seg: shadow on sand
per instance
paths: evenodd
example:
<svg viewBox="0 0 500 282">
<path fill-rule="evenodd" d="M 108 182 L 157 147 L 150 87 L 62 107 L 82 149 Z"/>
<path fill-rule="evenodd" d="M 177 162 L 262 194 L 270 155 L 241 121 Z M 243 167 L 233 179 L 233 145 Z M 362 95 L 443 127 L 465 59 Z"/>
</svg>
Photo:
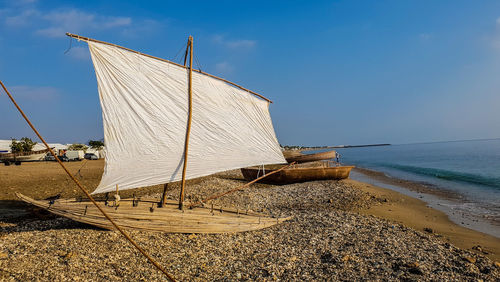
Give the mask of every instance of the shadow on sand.
<svg viewBox="0 0 500 282">
<path fill-rule="evenodd" d="M 46 210 L 39 208 L 19 200 L 0 200 L 0 233 L 7 234 L 18 232 L 55 230 L 62 229 L 83 229 L 106 230 L 94 226 L 74 221 L 51 213 Z"/>
</svg>

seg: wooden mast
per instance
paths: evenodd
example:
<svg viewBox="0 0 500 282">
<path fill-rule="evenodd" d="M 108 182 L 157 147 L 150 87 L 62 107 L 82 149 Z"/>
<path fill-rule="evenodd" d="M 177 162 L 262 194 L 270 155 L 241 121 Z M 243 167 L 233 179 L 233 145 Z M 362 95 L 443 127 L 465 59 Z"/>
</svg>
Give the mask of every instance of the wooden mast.
<svg viewBox="0 0 500 282">
<path fill-rule="evenodd" d="M 188 150 L 190 131 L 191 127 L 192 113 L 192 75 L 193 53 L 193 37 L 189 35 L 189 42 L 188 46 L 190 51 L 189 68 L 189 73 L 188 96 L 188 119 L 186 135 L 184 155 L 184 159 L 182 175 L 181 189 L 180 193 L 179 202 L 179 209 L 183 209 L 184 194 L 185 188 L 185 182 L 186 172 L 188 157 Z"/>
</svg>

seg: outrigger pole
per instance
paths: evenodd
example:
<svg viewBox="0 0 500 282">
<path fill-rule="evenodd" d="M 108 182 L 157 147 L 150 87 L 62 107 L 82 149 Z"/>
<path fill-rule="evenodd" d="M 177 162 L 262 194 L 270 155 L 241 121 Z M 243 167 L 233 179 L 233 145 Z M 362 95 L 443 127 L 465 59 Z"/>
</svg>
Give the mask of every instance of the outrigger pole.
<svg viewBox="0 0 500 282">
<path fill-rule="evenodd" d="M 97 203 L 87 190 L 83 186 L 69 171 L 49 146 L 41 135 L 27 117 L 5 86 L 1 80 L 0 84 L 14 105 L 40 140 L 41 140 L 52 155 L 68 175 L 75 183 L 85 194 L 103 215 L 106 219 L 110 221 L 113 226 L 138 250 L 159 270 L 171 281 L 175 281 L 175 279 L 157 262 L 142 249 L 122 228 L 115 223 L 111 218 Z"/>
<path fill-rule="evenodd" d="M 191 127 L 192 113 L 192 77 L 193 55 L 193 37 L 189 35 L 188 46 L 190 55 L 189 64 L 189 73 L 188 96 L 188 116 L 186 136 L 185 143 L 184 157 L 181 187 L 179 201 L 179 209 L 183 209 L 184 194 L 185 186 L 185 182 L 186 172 L 188 157 L 188 150 L 190 131 Z M 186 52 L 187 54 L 187 48 Z"/>
</svg>

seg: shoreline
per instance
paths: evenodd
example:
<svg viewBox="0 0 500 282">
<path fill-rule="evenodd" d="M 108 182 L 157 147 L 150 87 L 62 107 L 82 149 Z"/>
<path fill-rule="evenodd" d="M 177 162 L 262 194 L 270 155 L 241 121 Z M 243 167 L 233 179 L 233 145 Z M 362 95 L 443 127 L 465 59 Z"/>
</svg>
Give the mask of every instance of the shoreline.
<svg viewBox="0 0 500 282">
<path fill-rule="evenodd" d="M 351 178 L 362 182 L 366 182 L 373 185 L 383 187 L 426 202 L 429 206 L 446 214 L 452 222 L 463 227 L 468 228 L 500 238 L 500 222 L 497 215 L 488 217 L 472 213 L 470 210 L 462 209 L 462 207 L 475 203 L 465 200 L 463 195 L 450 189 L 439 187 L 429 183 L 415 181 L 402 179 L 395 177 L 389 176 L 382 172 L 370 169 L 356 167 L 351 174 Z"/>
<path fill-rule="evenodd" d="M 489 234 L 472 229 L 469 227 L 462 226 L 451 220 L 448 214 L 430 205 L 426 200 L 424 196 L 416 196 L 410 194 L 420 195 L 426 190 L 424 185 L 405 180 L 391 179 L 396 183 L 386 186 L 393 186 L 397 183 L 399 187 L 410 189 L 401 184 L 405 183 L 421 189 L 408 194 L 393 189 L 384 187 L 384 183 L 377 183 L 375 184 L 350 178 L 343 181 L 354 185 L 363 191 L 368 193 L 374 197 L 381 199 L 380 203 L 369 207 L 360 209 L 360 213 L 362 214 L 375 216 L 405 225 L 421 232 L 429 233 L 460 248 L 484 255 L 495 261 L 500 261 L 500 238 Z M 357 173 L 367 172 L 366 178 L 382 178 L 380 177 L 390 178 L 379 172 L 356 168 Z M 430 195 L 435 197 L 438 195 Z"/>
</svg>

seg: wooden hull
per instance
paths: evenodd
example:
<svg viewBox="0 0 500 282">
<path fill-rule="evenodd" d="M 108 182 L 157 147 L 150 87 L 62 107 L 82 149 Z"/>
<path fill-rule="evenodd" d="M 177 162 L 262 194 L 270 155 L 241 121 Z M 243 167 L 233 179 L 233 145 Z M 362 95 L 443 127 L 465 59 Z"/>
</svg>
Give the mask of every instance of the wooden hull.
<svg viewBox="0 0 500 282">
<path fill-rule="evenodd" d="M 50 151 L 47 149 L 43 149 L 45 150 L 40 150 L 36 151 L 28 152 L 10 153 L 0 154 L 0 160 L 5 161 L 36 161 L 43 160 L 46 154 L 46 153 Z"/>
<path fill-rule="evenodd" d="M 301 163 L 317 161 L 332 159 L 334 159 L 336 155 L 336 151 L 328 151 L 326 152 L 322 152 L 314 154 L 303 154 L 285 157 L 286 161 L 289 163 L 295 162 L 297 163 Z"/>
<path fill-rule="evenodd" d="M 119 207 L 106 206 L 103 201 L 97 202 L 120 227 L 127 229 L 173 233 L 230 233 L 257 230 L 275 225 L 291 218 L 273 218 L 257 213 L 243 210 L 225 209 L 218 207 L 200 207 L 182 210 L 178 210 L 178 202 L 169 200 L 162 208 L 158 208 L 158 202 L 151 200 L 142 200 L 142 198 L 134 208 L 132 199 L 121 200 Z M 115 229 L 112 225 L 90 201 L 78 201 L 74 199 L 64 200 L 56 200 L 52 204 L 47 200 L 35 200 L 19 193 L 15 193 L 19 198 L 26 202 L 45 209 L 55 214 L 69 218 L 73 220 L 106 229 Z"/>
<path fill-rule="evenodd" d="M 259 181 L 263 183 L 278 184 L 287 184 L 320 180 L 338 180 L 348 178 L 351 170 L 355 166 L 339 166 L 337 167 L 308 167 L 288 168 L 266 177 Z M 242 168 L 241 170 L 246 180 L 250 181 L 255 179 L 258 177 L 263 175 L 262 169 L 256 168 Z M 278 168 L 267 169 L 266 167 L 265 172 L 266 173 L 272 172 Z"/>
</svg>

